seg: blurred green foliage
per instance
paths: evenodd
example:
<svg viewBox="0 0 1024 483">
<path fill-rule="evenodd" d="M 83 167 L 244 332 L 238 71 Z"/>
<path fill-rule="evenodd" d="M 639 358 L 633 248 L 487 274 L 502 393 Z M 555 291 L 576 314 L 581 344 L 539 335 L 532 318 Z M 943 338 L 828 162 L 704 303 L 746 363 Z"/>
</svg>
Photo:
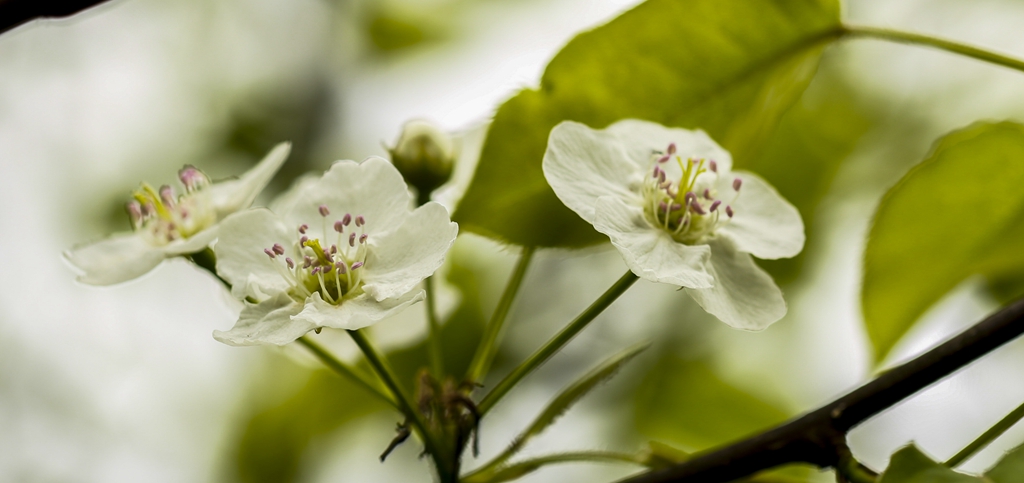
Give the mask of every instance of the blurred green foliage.
<svg viewBox="0 0 1024 483">
<path fill-rule="evenodd" d="M 877 483 L 1024 483 L 1024 447 L 1019 447 L 1007 453 L 1002 460 L 980 477 L 959 473 L 933 460 L 921 452 L 916 446 L 911 445 L 901 449 L 894 454 L 888 467 Z"/>
<path fill-rule="evenodd" d="M 785 111 L 797 100 L 815 72 L 821 51 L 839 32 L 839 3 L 831 0 L 725 0 L 650 0 L 604 25 L 574 38 L 549 64 L 541 80 L 541 90 L 524 90 L 500 107 L 490 127 L 475 176 L 454 219 L 470 230 L 517 244 L 537 246 L 581 246 L 607 239 L 560 203 L 543 178 L 541 163 L 549 130 L 562 120 L 575 120 L 599 129 L 621 118 L 642 118 L 673 126 L 704 129 L 734 154 L 737 166 L 745 168 Z"/>
<path fill-rule="evenodd" d="M 634 419 L 637 428 L 643 436 L 670 443 L 687 451 L 698 451 L 729 442 L 781 423 L 790 415 L 788 411 L 763 401 L 751 394 L 723 380 L 702 361 L 682 359 L 672 355 L 666 355 L 650 368 L 636 392 L 634 404 Z"/>
<path fill-rule="evenodd" d="M 1020 289 L 1019 281 L 1014 283 L 1024 264 L 1024 189 L 1024 126 L 1014 123 L 979 123 L 947 135 L 938 141 L 931 154 L 887 193 L 879 205 L 865 250 L 862 300 L 864 317 L 877 360 L 881 360 L 927 309 L 967 277 L 976 274 L 986 275 L 1002 282 L 1009 293 Z"/>
<path fill-rule="evenodd" d="M 235 448 L 234 474 L 239 481 L 247 483 L 278 483 L 303 481 L 304 464 L 314 464 L 303 457 L 316 438 L 335 432 L 346 424 L 388 407 L 348 380 L 324 370 L 316 370 L 310 376 L 306 384 L 280 404 L 262 408 L 241 416 L 242 431 L 230 446 Z M 461 303 L 444 324 L 441 333 L 445 366 L 451 373 L 460 374 L 467 369 L 482 332 L 484 319 L 481 309 L 476 274 L 458 262 L 458 256 L 453 256 L 453 265 L 447 279 L 461 292 Z M 387 356 L 400 381 L 406 383 L 406 388 L 411 394 L 417 371 L 429 363 L 426 341 L 407 348 L 390 352 Z M 382 432 L 391 432 L 391 427 L 381 427 Z M 409 310 L 423 310 L 422 304 Z M 395 413 L 396 423 L 401 417 Z M 363 363 L 363 370 L 370 369 Z M 411 440 L 407 444 L 418 444 Z"/>
</svg>

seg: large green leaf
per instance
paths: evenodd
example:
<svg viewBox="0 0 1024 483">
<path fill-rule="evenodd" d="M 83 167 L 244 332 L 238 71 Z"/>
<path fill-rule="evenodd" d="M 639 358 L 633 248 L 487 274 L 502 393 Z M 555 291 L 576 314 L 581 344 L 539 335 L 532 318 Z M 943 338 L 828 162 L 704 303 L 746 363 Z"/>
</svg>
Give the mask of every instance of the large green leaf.
<svg viewBox="0 0 1024 483">
<path fill-rule="evenodd" d="M 924 312 L 950 290 L 970 275 L 981 274 L 996 280 L 1012 280 L 1024 270 L 1024 193 L 1024 125 L 1004 123 L 980 123 L 950 134 L 939 140 L 929 157 L 913 169 L 885 195 L 877 211 L 865 251 L 862 303 L 867 330 L 880 361 Z"/>
<path fill-rule="evenodd" d="M 574 38 L 548 65 L 538 90 L 524 90 L 501 106 L 491 124 L 474 178 L 454 217 L 466 229 L 521 245 L 544 246 L 577 246 L 599 242 L 605 239 L 559 202 L 543 178 L 541 163 L 549 131 L 561 120 L 575 120 L 599 129 L 623 118 L 642 118 L 673 126 L 704 129 L 734 154 L 737 167 L 743 167 L 806 86 L 815 71 L 822 49 L 839 34 L 839 3 L 834 0 L 650 0 L 604 25 Z"/>
<path fill-rule="evenodd" d="M 878 483 L 983 483 L 981 479 L 956 472 L 930 459 L 914 446 L 910 445 L 901 449 L 892 456 L 889 466 L 881 476 Z"/>
<path fill-rule="evenodd" d="M 769 428 L 784 421 L 790 414 L 786 411 L 764 401 L 722 380 L 702 362 L 684 360 L 669 356 L 653 366 L 637 390 L 634 411 L 637 428 L 644 436 L 672 443 L 688 451 L 703 450 L 713 446 L 721 445 Z"/>
<path fill-rule="evenodd" d="M 1020 446 L 1008 452 L 994 467 L 993 467 L 986 472 L 985 477 L 993 483 L 1024 483 L 1024 446 Z"/>
</svg>

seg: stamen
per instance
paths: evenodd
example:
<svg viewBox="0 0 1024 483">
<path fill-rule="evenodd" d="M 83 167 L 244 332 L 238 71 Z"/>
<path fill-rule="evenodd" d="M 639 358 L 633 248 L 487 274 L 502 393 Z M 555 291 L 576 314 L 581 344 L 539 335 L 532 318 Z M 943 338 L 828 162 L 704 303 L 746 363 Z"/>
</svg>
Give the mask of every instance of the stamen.
<svg viewBox="0 0 1024 483">
<path fill-rule="evenodd" d="M 268 249 L 264 249 L 264 253 L 265 253 L 272 259 L 274 259 L 276 257 L 274 252 L 271 249 L 267 248 Z"/>
<path fill-rule="evenodd" d="M 726 206 L 725 211 L 729 218 L 732 218 L 734 215 L 734 213 L 731 207 L 732 206 Z"/>
<path fill-rule="evenodd" d="M 186 192 L 190 193 L 202 188 L 210 182 L 206 175 L 192 165 L 185 165 L 179 172 L 179 179 L 186 188 Z"/>
<path fill-rule="evenodd" d="M 355 270 L 363 266 L 365 264 L 362 262 L 355 262 L 351 267 L 352 270 Z"/>
<path fill-rule="evenodd" d="M 293 260 L 290 258 L 286 258 L 285 261 L 289 269 L 293 269 L 295 268 L 295 264 Z"/>
<path fill-rule="evenodd" d="M 738 177 L 733 180 L 732 185 L 732 186 L 735 191 L 739 191 L 742 185 L 742 180 Z"/>
<path fill-rule="evenodd" d="M 139 228 L 141 225 L 143 220 L 142 205 L 137 201 L 133 200 L 126 203 L 126 211 L 128 212 L 133 228 Z"/>
<path fill-rule="evenodd" d="M 330 212 L 327 206 L 323 204 L 321 204 L 318 209 L 319 213 L 323 217 L 329 216 Z"/>
<path fill-rule="evenodd" d="M 703 208 L 695 199 L 694 201 L 690 203 L 690 209 L 695 213 L 701 215 L 705 215 L 706 213 Z"/>
<path fill-rule="evenodd" d="M 335 264 L 336 269 L 342 274 L 346 274 L 348 270 L 347 269 L 346 264 L 340 261 Z"/>
<path fill-rule="evenodd" d="M 709 211 L 711 212 L 715 212 L 719 205 L 722 203 L 721 200 L 715 200 L 710 207 Z"/>
<path fill-rule="evenodd" d="M 670 155 L 676 154 L 677 148 L 675 143 L 671 143 L 668 145 L 667 152 Z"/>
<path fill-rule="evenodd" d="M 687 192 L 684 197 L 684 200 L 687 205 L 693 204 L 696 200 L 696 195 L 691 191 L 692 192 Z"/>
<path fill-rule="evenodd" d="M 703 193 L 704 198 L 707 199 L 711 199 L 710 190 L 706 188 Z"/>
<path fill-rule="evenodd" d="M 670 158 L 671 157 L 670 154 L 665 154 L 658 158 L 657 162 L 659 163 L 663 163 L 667 162 Z"/>
<path fill-rule="evenodd" d="M 352 221 L 352 217 L 350 214 L 346 213 L 343 218 L 342 222 L 344 226 L 348 226 L 351 222 Z"/>
<path fill-rule="evenodd" d="M 298 232 L 301 234 L 305 234 L 308 229 L 308 225 L 307 224 L 303 224 L 298 227 Z"/>
<path fill-rule="evenodd" d="M 365 244 L 368 238 L 368 235 L 364 234 L 362 234 L 359 238 L 359 243 L 361 244 Z"/>
<path fill-rule="evenodd" d="M 306 236 L 305 235 L 301 236 L 299 240 L 300 246 L 305 246 L 306 242 L 310 239 Z"/>
<path fill-rule="evenodd" d="M 355 233 L 351 233 L 349 239 L 349 243 L 350 247 L 354 247 L 357 235 Z"/>
<path fill-rule="evenodd" d="M 717 173 L 717 165 L 716 161 L 712 160 L 709 161 L 709 166 L 711 171 Z"/>
<path fill-rule="evenodd" d="M 284 255 L 285 251 L 284 247 L 279 244 L 275 243 L 272 247 L 272 250 L 275 254 L 280 255 Z"/>
<path fill-rule="evenodd" d="M 344 225 L 341 220 L 334 222 L 334 230 L 339 233 L 343 232 Z"/>
<path fill-rule="evenodd" d="M 356 226 L 361 226 L 365 225 L 365 220 L 363 216 L 359 215 L 355 218 Z"/>
</svg>

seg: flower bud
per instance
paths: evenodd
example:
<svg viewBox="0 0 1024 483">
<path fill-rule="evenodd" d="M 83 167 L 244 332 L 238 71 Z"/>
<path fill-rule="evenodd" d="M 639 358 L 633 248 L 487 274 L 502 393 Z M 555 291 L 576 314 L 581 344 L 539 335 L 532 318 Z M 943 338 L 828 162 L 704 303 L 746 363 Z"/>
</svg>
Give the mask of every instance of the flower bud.
<svg viewBox="0 0 1024 483">
<path fill-rule="evenodd" d="M 430 122 L 419 120 L 414 120 L 406 123 L 394 147 L 389 149 L 392 162 L 408 183 L 419 191 L 421 203 L 428 199 L 429 194 L 450 179 L 456 155 L 456 151 L 452 137 Z"/>
</svg>

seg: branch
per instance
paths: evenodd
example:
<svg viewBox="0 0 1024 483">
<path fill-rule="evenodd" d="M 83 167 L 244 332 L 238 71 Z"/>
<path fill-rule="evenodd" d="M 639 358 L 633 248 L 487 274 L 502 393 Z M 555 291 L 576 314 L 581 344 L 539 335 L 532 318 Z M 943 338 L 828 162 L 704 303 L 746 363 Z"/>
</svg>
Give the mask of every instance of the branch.
<svg viewBox="0 0 1024 483">
<path fill-rule="evenodd" d="M 40 18 L 58 18 L 70 16 L 109 0 L 0 0 L 0 34 L 28 22 Z"/>
<path fill-rule="evenodd" d="M 993 314 L 966 331 L 912 360 L 888 371 L 865 385 L 821 408 L 766 432 L 724 447 L 697 455 L 690 460 L 662 469 L 651 471 L 623 480 L 619 483 L 666 483 L 670 482 L 705 483 L 726 482 L 784 464 L 801 462 L 813 464 L 823 468 L 836 466 L 846 449 L 845 436 L 848 431 L 873 416 L 949 375 L 1024 333 L 1024 298 Z"/>
</svg>

